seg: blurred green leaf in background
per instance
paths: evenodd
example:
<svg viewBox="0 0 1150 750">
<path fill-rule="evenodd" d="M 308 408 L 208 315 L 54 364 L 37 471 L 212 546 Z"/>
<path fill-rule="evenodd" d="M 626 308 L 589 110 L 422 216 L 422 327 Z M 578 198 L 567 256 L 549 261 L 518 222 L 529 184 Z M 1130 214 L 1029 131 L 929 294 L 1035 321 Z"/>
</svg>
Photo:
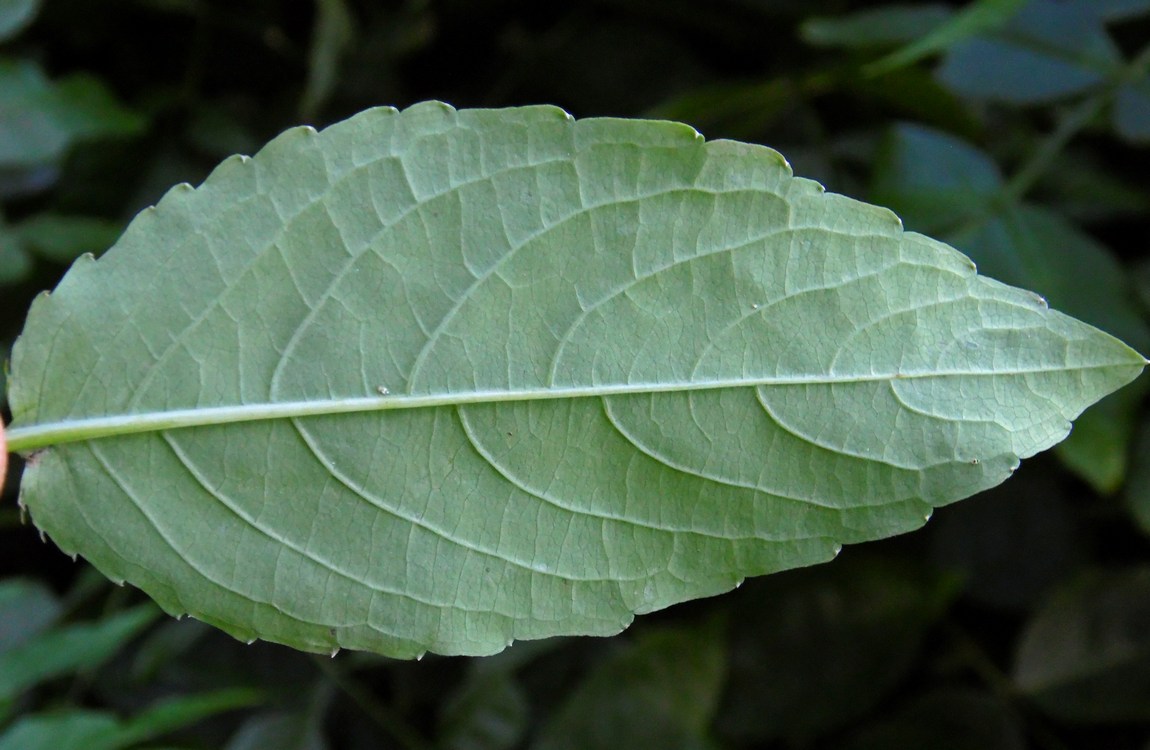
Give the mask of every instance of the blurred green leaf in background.
<svg viewBox="0 0 1150 750">
<path fill-rule="evenodd" d="M 0 44 L 16 36 L 32 22 L 39 10 L 40 0 L 0 0 Z"/>
<path fill-rule="evenodd" d="M 75 144 L 100 137 L 137 134 L 144 125 L 142 117 L 120 105 L 101 81 L 89 75 L 77 74 L 58 81 L 49 80 L 36 64 L 27 60 L 0 60 L 0 170 L 27 169 L 56 162 Z"/>
</svg>

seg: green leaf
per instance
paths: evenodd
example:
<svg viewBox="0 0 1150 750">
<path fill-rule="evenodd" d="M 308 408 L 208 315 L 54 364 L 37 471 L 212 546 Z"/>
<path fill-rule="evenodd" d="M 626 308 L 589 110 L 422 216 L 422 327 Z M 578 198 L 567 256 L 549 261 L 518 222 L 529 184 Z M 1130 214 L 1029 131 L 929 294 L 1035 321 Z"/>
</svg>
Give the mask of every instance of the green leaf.
<svg viewBox="0 0 1150 750">
<path fill-rule="evenodd" d="M 1133 143 L 1142 144 L 1150 141 L 1150 73 L 1133 82 L 1121 86 L 1116 93 L 1115 97 L 1113 119 L 1116 132 L 1125 139 Z"/>
<path fill-rule="evenodd" d="M 38 66 L 27 60 L 0 60 L 0 169 L 26 168 L 59 160 L 74 143 L 100 137 L 130 135 L 139 131 L 144 125 L 143 117 L 121 106 L 100 81 L 88 75 L 74 75 L 56 82 L 48 80 Z"/>
<path fill-rule="evenodd" d="M 55 750 L 78 748 L 85 750 L 119 750 L 167 733 L 228 710 L 248 706 L 258 701 L 259 694 L 252 690 L 233 689 L 169 700 L 152 707 L 128 721 L 122 721 L 110 713 L 78 710 L 33 715 L 21 719 L 0 737 L 0 750 Z"/>
<path fill-rule="evenodd" d="M 344 0 L 315 0 L 316 14 L 309 55 L 309 66 L 307 83 L 300 106 L 301 113 L 305 120 L 314 118 L 333 91 L 338 80 L 339 64 L 343 55 L 354 40 L 355 21 Z"/>
<path fill-rule="evenodd" d="M 14 578 L 0 582 L 0 654 L 27 642 L 50 626 L 60 614 L 60 603 L 52 592 L 42 583 L 29 579 Z"/>
<path fill-rule="evenodd" d="M 969 40 L 951 50 L 938 71 L 939 79 L 960 94 L 1021 104 L 1045 103 L 1083 92 L 1118 74 L 1123 64 L 1121 53 L 1106 31 L 1098 9 L 1090 3 L 1068 3 L 1051 0 L 1032 0 L 998 33 Z"/>
<path fill-rule="evenodd" d="M 79 259 L 53 294 L 38 298 L 12 354 L 10 448 L 30 455 L 20 492 L 35 521 L 64 550 L 82 553 L 107 575 L 142 587 L 170 612 L 186 611 L 243 639 L 266 638 L 313 651 L 350 647 L 398 655 L 496 652 L 515 639 L 618 632 L 637 614 L 732 589 L 742 578 L 830 559 L 845 544 L 918 529 L 934 508 L 1002 482 L 1020 460 L 1060 441 L 1084 407 L 1140 374 L 1146 360 L 1110 336 L 1049 309 L 1037 296 L 976 275 L 970 261 L 942 243 L 903 230 L 895 216 L 793 177 L 782 157 L 768 149 L 725 141 L 705 142 L 689 127 L 667 122 L 573 119 L 551 107 L 460 112 L 429 102 L 404 112 L 374 109 L 326 130 L 289 130 L 252 159 L 230 158 L 198 189 L 180 185 L 139 217 L 101 260 Z"/>
<path fill-rule="evenodd" d="M 871 198 L 894 209 L 910 227 L 923 232 L 939 233 L 969 224 L 993 210 L 1001 192 L 1003 182 L 1001 173 L 994 161 L 981 150 L 958 138 L 934 129 L 912 124 L 899 124 L 889 130 L 876 161 Z"/>
<path fill-rule="evenodd" d="M 119 733 L 120 743 L 125 746 L 156 738 L 218 714 L 259 704 L 263 699 L 262 692 L 246 688 L 231 688 L 212 692 L 170 699 L 154 705 L 123 723 Z"/>
<path fill-rule="evenodd" d="M 1011 20 L 1025 4 L 1027 0 L 974 0 L 947 21 L 937 26 L 928 33 L 887 56 L 866 67 L 865 72 L 873 76 L 885 74 L 914 63 L 938 52 L 948 49 L 965 40 L 989 30 L 999 28 Z"/>
<path fill-rule="evenodd" d="M 717 626 L 649 632 L 614 656 L 599 663 L 569 697 L 567 701 L 543 728 L 531 750 L 612 750 L 616 748 L 700 750 L 714 746 L 707 737 L 707 729 L 719 699 L 726 667 L 726 648 Z"/>
<path fill-rule="evenodd" d="M 862 10 L 836 17 L 818 17 L 809 19 L 800 26 L 800 35 L 809 45 L 854 48 L 865 48 L 891 46 L 913 42 L 932 32 L 954 16 L 952 7 L 942 4 L 926 4 L 922 5 L 890 5 Z"/>
<path fill-rule="evenodd" d="M 20 719 L 0 736 L 0 750 L 60 750 L 64 748 L 83 748 L 87 750 L 114 750 L 120 746 L 116 740 L 118 723 L 115 717 L 106 713 L 82 710 L 75 710 L 28 716 Z"/>
<path fill-rule="evenodd" d="M 120 223 L 91 217 L 65 215 L 49 213 L 42 213 L 20 223 L 16 230 L 30 251 L 49 260 L 64 264 L 69 263 L 85 253 L 100 254 L 114 243 L 124 228 Z"/>
<path fill-rule="evenodd" d="M 15 37 L 27 27 L 34 19 L 38 13 L 41 5 L 40 0 L 0 0 L 0 43 Z"/>
<path fill-rule="evenodd" d="M 1046 607 L 1040 610 L 1023 634 L 1015 660 L 1014 679 L 1019 689 L 1049 714 L 1063 720 L 1082 722 L 1143 722 L 1150 718 L 1150 633 L 1145 626 L 1150 620 L 1150 569 L 1144 567 L 1118 571 L 1094 571 L 1080 576 L 1053 596 Z"/>
<path fill-rule="evenodd" d="M 85 253 L 100 254 L 113 244 L 124 229 L 122 224 L 89 216 L 72 216 L 61 214 L 44 213 L 35 215 L 17 225 L 16 230 L 30 251 L 56 263 L 70 263 Z"/>
<path fill-rule="evenodd" d="M 7 224 L 0 217 L 0 285 L 13 284 L 24 280 L 32 270 L 32 260 L 29 256 L 22 237 L 16 229 Z"/>
<path fill-rule="evenodd" d="M 0 701 L 10 700 L 20 692 L 46 680 L 74 671 L 93 668 L 110 658 L 130 639 L 155 618 L 157 612 L 151 605 L 143 605 L 95 623 L 85 623 L 57 628 L 0 654 Z"/>
<path fill-rule="evenodd" d="M 1090 2 L 1097 6 L 1098 12 L 1109 21 L 1120 21 L 1141 16 L 1150 13 L 1150 0 L 1077 0 L 1077 2 Z"/>
</svg>

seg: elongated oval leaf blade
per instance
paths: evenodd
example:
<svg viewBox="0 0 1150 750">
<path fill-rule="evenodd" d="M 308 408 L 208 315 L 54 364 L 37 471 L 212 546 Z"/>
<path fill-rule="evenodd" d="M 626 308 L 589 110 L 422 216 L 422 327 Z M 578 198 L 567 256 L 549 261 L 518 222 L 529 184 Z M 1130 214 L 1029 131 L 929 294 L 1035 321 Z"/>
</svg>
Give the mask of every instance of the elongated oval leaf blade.
<svg viewBox="0 0 1150 750">
<path fill-rule="evenodd" d="M 903 230 L 896 216 L 793 177 L 783 157 L 764 147 L 703 139 L 686 126 L 665 122 L 574 120 L 554 107 L 461 111 L 430 102 L 404 111 L 373 109 L 324 131 L 288 130 L 254 157 L 228 159 L 198 189 L 180 185 L 139 217 L 101 261 L 79 260 L 53 294 L 38 299 L 13 354 L 11 447 L 30 454 L 21 493 L 36 522 L 65 550 L 81 553 L 112 578 L 132 581 L 171 612 L 189 612 L 242 638 L 264 638 L 315 651 L 351 646 L 393 655 L 494 653 L 516 638 L 617 633 L 637 614 L 728 590 L 743 578 L 830 559 L 842 545 L 918 528 L 935 508 L 1003 481 L 1023 458 L 1057 443 L 1084 407 L 1137 376 L 1146 360 L 1110 336 L 1047 308 L 1041 298 L 976 275 L 971 261 L 943 244 Z"/>
</svg>

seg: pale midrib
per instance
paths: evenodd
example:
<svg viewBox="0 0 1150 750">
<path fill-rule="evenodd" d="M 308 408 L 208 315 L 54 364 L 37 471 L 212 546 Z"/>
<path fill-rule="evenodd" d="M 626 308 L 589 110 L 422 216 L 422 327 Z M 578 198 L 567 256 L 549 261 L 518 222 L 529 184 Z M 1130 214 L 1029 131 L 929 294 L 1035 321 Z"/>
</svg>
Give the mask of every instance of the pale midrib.
<svg viewBox="0 0 1150 750">
<path fill-rule="evenodd" d="M 1085 371 L 1125 366 L 1130 363 L 1117 362 L 1073 367 L 1056 367 L 978 371 L 940 371 L 862 375 L 801 375 L 751 379 L 709 380 L 682 382 L 600 385 L 510 390 L 485 390 L 423 395 L 389 394 L 365 397 L 234 405 L 136 413 L 114 416 L 86 418 L 12 428 L 6 432 L 9 451 L 25 453 L 61 444 L 134 434 L 245 422 L 448 406 L 697 391 L 769 386 L 829 385 L 934 378 L 971 377 L 1007 377 L 1073 370 Z"/>
</svg>

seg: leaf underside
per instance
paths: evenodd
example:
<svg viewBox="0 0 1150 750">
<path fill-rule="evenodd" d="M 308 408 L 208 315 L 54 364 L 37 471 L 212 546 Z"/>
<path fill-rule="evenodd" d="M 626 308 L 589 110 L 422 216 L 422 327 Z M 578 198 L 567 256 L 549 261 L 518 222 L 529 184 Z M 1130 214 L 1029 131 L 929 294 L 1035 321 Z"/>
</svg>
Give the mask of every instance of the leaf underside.
<svg viewBox="0 0 1150 750">
<path fill-rule="evenodd" d="M 935 508 L 1000 483 L 1025 458 L 1060 441 L 1082 409 L 1138 375 L 1145 359 L 1104 333 L 1049 309 L 1040 297 L 976 275 L 972 262 L 946 245 L 903 230 L 896 216 L 793 177 L 783 157 L 764 147 L 703 139 L 687 126 L 665 122 L 573 119 L 553 107 L 462 111 L 430 102 L 403 111 L 372 109 L 326 130 L 290 129 L 253 157 L 229 158 L 197 189 L 181 185 L 139 216 L 102 260 L 81 259 L 53 293 L 36 301 L 12 357 L 12 449 L 31 454 L 20 492 L 35 521 L 63 550 L 83 554 L 109 577 L 139 585 L 171 613 L 187 612 L 243 639 L 262 638 L 317 652 L 348 646 L 398 656 L 494 653 L 515 639 L 619 632 L 637 614 L 731 589 L 745 577 L 829 560 L 841 546 L 917 529 Z"/>
</svg>

